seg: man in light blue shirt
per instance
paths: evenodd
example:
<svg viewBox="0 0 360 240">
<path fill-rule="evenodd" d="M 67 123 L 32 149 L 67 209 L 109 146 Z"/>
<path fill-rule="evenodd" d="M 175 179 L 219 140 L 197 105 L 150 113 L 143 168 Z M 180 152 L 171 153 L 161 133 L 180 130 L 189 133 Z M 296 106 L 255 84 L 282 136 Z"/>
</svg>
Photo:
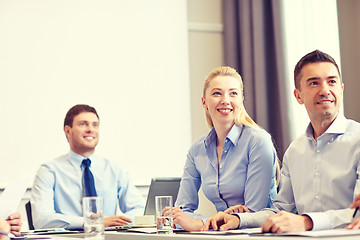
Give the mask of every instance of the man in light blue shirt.
<svg viewBox="0 0 360 240">
<path fill-rule="evenodd" d="M 126 172 L 122 170 L 119 164 L 97 156 L 94 152 L 99 139 L 99 118 L 95 109 L 87 105 L 77 105 L 69 110 L 65 118 L 64 129 L 70 148 L 69 153 L 59 157 L 54 160 L 44 164 L 39 169 L 34 181 L 31 194 L 31 201 L 33 221 L 35 228 L 52 228 L 61 227 L 69 229 L 78 229 L 83 228 L 82 205 L 81 206 L 82 198 L 85 196 L 82 161 L 87 158 L 91 160 L 90 170 L 94 178 L 96 193 L 104 199 L 104 227 L 124 225 L 130 223 L 132 218 L 137 215 L 143 215 L 144 209 L 143 198 L 137 189 L 132 183 Z M 117 203 L 124 215 L 116 215 Z"/>
<path fill-rule="evenodd" d="M 203 229 L 206 230 L 210 227 L 223 230 L 241 227 L 262 227 L 262 232 L 291 232 L 337 228 L 346 226 L 351 221 L 354 210 L 349 208 L 354 198 L 360 191 L 360 123 L 347 119 L 339 112 L 343 97 L 344 85 L 341 80 L 337 64 L 330 56 L 320 51 L 316 50 L 304 56 L 297 64 L 295 68 L 295 87 L 294 94 L 299 104 L 304 104 L 310 119 L 310 123 L 304 135 L 293 141 L 284 155 L 283 166 L 281 173 L 280 190 L 271 207 L 256 213 L 239 213 L 235 215 L 226 214 L 221 212 L 208 220 Z"/>
</svg>

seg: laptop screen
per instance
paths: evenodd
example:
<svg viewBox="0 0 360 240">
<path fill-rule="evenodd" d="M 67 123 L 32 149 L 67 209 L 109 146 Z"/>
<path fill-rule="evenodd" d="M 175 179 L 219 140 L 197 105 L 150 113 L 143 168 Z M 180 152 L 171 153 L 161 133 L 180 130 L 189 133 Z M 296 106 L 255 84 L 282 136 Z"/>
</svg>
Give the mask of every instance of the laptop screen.
<svg viewBox="0 0 360 240">
<path fill-rule="evenodd" d="M 179 188 L 181 179 L 182 178 L 178 177 L 176 178 L 153 178 L 150 185 L 146 203 L 144 215 L 155 215 L 155 196 L 172 196 L 173 200 L 173 205 L 174 205 L 176 201 Z"/>
</svg>

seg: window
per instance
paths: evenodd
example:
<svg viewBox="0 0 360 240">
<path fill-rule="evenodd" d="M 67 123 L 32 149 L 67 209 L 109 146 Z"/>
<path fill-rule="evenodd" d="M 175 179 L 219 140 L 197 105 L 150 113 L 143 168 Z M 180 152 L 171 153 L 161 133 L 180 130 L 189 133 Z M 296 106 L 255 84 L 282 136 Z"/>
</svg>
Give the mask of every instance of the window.
<svg viewBox="0 0 360 240">
<path fill-rule="evenodd" d="M 331 55 L 340 67 L 340 56 L 339 37 L 337 11 L 337 5 L 336 0 L 319 0 L 315 1 L 311 0 L 282 0 L 282 6 L 283 26 L 285 30 L 284 35 L 285 54 L 287 66 L 285 67 L 287 71 L 286 76 L 290 83 L 289 85 L 287 96 L 289 96 L 289 116 L 291 129 L 290 130 L 290 136 L 292 140 L 304 133 L 305 129 L 309 122 L 309 119 L 304 106 L 298 104 L 293 94 L 294 86 L 293 70 L 298 60 L 306 54 L 316 49 L 318 49 Z"/>
</svg>

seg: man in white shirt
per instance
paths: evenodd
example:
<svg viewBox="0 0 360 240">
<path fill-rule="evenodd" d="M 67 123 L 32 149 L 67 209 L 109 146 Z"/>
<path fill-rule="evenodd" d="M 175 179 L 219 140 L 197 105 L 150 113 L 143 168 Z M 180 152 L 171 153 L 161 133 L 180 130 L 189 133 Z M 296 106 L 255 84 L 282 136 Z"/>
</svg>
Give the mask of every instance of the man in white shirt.
<svg viewBox="0 0 360 240">
<path fill-rule="evenodd" d="M 225 230 L 244 227 L 262 227 L 262 232 L 290 232 L 337 228 L 346 226 L 351 221 L 354 210 L 349 208 L 355 196 L 360 192 L 360 182 L 358 178 L 360 174 L 360 124 L 354 121 L 346 119 L 339 111 L 343 100 L 344 85 L 341 80 L 339 68 L 333 58 L 326 53 L 316 50 L 304 56 L 297 64 L 294 71 L 295 83 L 294 95 L 299 104 L 304 104 L 310 119 L 310 123 L 305 133 L 291 143 L 284 156 L 281 174 L 280 190 L 271 207 L 255 213 L 239 213 L 227 214 L 220 212 L 207 221 L 202 230 L 208 230 L 209 228 Z"/>
</svg>

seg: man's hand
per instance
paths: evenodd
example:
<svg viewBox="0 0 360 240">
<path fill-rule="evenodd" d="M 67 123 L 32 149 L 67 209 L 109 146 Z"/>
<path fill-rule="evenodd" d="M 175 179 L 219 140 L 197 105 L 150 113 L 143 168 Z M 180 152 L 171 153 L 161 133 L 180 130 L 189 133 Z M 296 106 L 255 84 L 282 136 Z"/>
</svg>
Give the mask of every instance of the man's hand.
<svg viewBox="0 0 360 240">
<path fill-rule="evenodd" d="M 132 222 L 132 220 L 124 216 L 120 216 L 116 215 L 115 216 L 111 216 L 107 217 L 104 218 L 104 225 L 105 227 L 116 226 L 120 226 L 127 225 L 127 224 Z"/>
<path fill-rule="evenodd" d="M 238 228 L 240 224 L 240 220 L 239 217 L 222 212 L 218 212 L 217 214 L 207 220 L 204 226 L 201 230 L 204 231 L 208 231 L 210 227 L 214 230 L 216 231 L 218 230 L 225 231 L 230 229 L 234 229 Z"/>
<path fill-rule="evenodd" d="M 347 229 L 360 229 L 360 217 L 356 219 L 353 222 L 346 226 Z M 354 209 L 355 208 L 359 208 L 360 206 L 360 194 L 356 196 L 353 202 L 350 206 L 350 208 Z"/>
<path fill-rule="evenodd" d="M 270 232 L 277 233 L 288 232 L 292 232 L 307 231 L 312 229 L 313 227 L 313 223 L 310 217 L 306 216 L 297 215 L 292 213 L 289 213 L 284 211 L 280 211 L 279 213 L 268 218 L 265 222 L 262 227 L 262 232 Z"/>
<path fill-rule="evenodd" d="M 355 208 L 360 207 L 360 194 L 356 196 L 353 202 L 350 206 L 350 208 L 353 208 L 351 209 Z"/>
<path fill-rule="evenodd" d="M 174 225 L 177 224 L 179 224 L 184 230 L 189 231 L 200 231 L 204 225 L 202 220 L 198 220 L 192 219 L 178 207 L 176 207 L 172 209 L 173 215 L 173 221 Z"/>
<path fill-rule="evenodd" d="M 356 219 L 354 221 L 345 227 L 347 228 L 345 229 L 360 229 L 360 217 Z"/>
<path fill-rule="evenodd" d="M 230 207 L 223 212 L 230 214 L 235 213 L 242 213 L 246 212 L 250 213 L 251 211 L 244 205 L 236 205 L 231 207 Z"/>
<path fill-rule="evenodd" d="M 9 223 L 10 227 L 10 232 L 16 236 L 20 236 L 21 227 L 23 223 L 22 224 L 21 217 L 20 213 L 17 212 L 12 214 L 5 220 Z"/>
</svg>

